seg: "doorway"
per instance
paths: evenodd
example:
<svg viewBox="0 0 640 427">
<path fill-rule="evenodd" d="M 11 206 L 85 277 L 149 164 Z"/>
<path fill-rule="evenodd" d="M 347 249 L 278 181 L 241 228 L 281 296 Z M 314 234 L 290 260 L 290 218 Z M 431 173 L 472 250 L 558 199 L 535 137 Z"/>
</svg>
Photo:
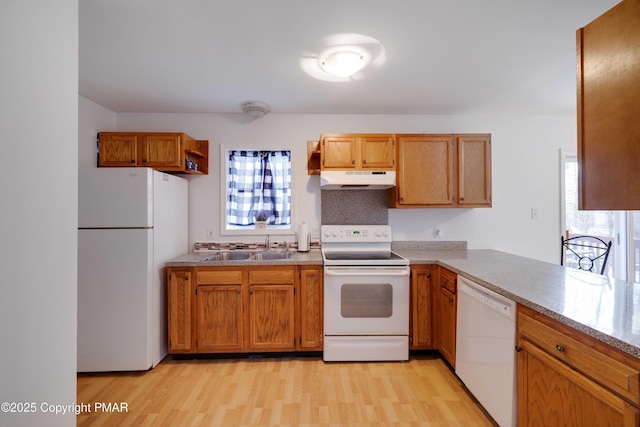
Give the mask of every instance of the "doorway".
<svg viewBox="0 0 640 427">
<path fill-rule="evenodd" d="M 561 233 L 568 237 L 573 237 L 579 235 L 589 235 L 598 237 L 607 242 L 612 241 L 611 251 L 605 274 L 610 277 L 632 282 L 640 282 L 640 211 L 587 211 L 578 209 L 578 163 L 576 154 L 561 152 L 561 211 Z"/>
</svg>

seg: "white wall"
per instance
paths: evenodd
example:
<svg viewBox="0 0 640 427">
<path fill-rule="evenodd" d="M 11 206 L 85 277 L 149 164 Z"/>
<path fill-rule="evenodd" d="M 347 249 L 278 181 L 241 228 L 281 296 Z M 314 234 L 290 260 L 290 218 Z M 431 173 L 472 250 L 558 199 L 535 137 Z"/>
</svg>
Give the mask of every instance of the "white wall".
<svg viewBox="0 0 640 427">
<path fill-rule="evenodd" d="M 116 129 L 116 113 L 99 105 L 92 101 L 80 96 L 78 101 L 79 107 L 79 124 L 78 135 L 80 143 L 78 149 L 78 159 L 79 167 L 96 167 L 97 159 L 97 144 L 96 146 L 97 133 L 101 130 L 111 130 Z"/>
<path fill-rule="evenodd" d="M 0 195 L 2 202 L 0 228 L 0 270 L 2 274 L 0 304 L 0 334 L 3 343 L 0 355 L 0 402 L 34 403 L 36 412 L 29 414 L 0 412 L 0 426 L 75 426 L 75 414 L 58 415 L 42 411 L 49 405 L 68 405 L 76 400 L 77 189 L 78 115 L 78 0 L 34 1 L 3 1 L 0 6 L 0 55 L 3 64 L 0 70 L 0 126 L 3 138 Z"/>
<path fill-rule="evenodd" d="M 305 221 L 311 225 L 320 225 L 320 200 L 319 177 L 306 175 L 306 140 L 317 139 L 322 132 L 396 132 L 400 133 L 441 132 L 479 132 L 492 134 L 493 207 L 489 209 L 429 209 L 389 210 L 389 220 L 396 240 L 434 240 L 432 233 L 434 225 L 442 226 L 445 240 L 467 240 L 469 248 L 492 248 L 556 263 L 559 256 L 559 148 L 575 150 L 576 138 L 576 116 L 507 116 L 383 115 L 314 115 L 272 114 L 253 121 L 241 114 L 117 114 L 117 130 L 183 131 L 198 139 L 208 139 L 210 143 L 210 162 L 209 175 L 190 178 L 190 246 L 196 241 L 206 241 L 206 228 L 213 227 L 216 232 L 215 241 L 242 241 L 237 237 L 221 236 L 219 232 L 220 179 L 219 166 L 219 146 L 232 147 L 260 146 L 278 148 L 291 148 L 293 152 L 294 207 L 296 211 L 295 224 Z M 531 208 L 538 208 L 539 219 L 534 221 L 530 215 Z M 244 240 L 259 240 L 249 237 Z"/>
</svg>

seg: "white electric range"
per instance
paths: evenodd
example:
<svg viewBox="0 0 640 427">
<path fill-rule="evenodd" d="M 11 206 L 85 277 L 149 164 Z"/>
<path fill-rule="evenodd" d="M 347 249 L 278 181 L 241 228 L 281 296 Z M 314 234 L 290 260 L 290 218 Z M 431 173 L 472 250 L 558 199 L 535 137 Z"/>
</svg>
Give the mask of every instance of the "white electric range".
<svg viewBox="0 0 640 427">
<path fill-rule="evenodd" d="M 328 361 L 374 361 L 409 360 L 409 261 L 391 251 L 392 232 L 388 225 L 326 225 L 321 227 L 322 252 L 324 264 L 324 339 L 323 360 Z"/>
</svg>

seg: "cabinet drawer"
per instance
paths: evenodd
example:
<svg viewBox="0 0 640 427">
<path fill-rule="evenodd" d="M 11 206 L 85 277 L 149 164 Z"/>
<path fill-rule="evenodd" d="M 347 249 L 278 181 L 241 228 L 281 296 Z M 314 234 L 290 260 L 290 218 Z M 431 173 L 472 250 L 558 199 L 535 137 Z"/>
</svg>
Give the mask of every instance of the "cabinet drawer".
<svg viewBox="0 0 640 427">
<path fill-rule="evenodd" d="M 294 269 L 287 269 L 285 270 L 278 270 L 262 271 L 258 270 L 249 272 L 249 284 L 294 284 Z"/>
<path fill-rule="evenodd" d="M 451 292 L 455 294 L 456 293 L 456 289 L 457 275 L 451 271 L 441 268 L 440 273 L 440 282 L 441 286 L 445 288 Z"/>
<path fill-rule="evenodd" d="M 206 284 L 218 285 L 221 284 L 242 284 L 242 271 L 197 271 L 197 285 Z"/>
<path fill-rule="evenodd" d="M 520 338 L 526 339 L 546 352 L 616 393 L 636 404 L 640 404 L 640 370 L 626 364 L 598 349 L 597 345 L 602 346 L 599 342 L 567 327 L 552 327 L 519 311 L 518 316 L 518 329 Z M 581 336 L 583 340 L 578 340 L 569 336 L 569 333 L 576 336 Z M 590 340 L 594 340 L 594 345 L 587 345 Z M 564 328 L 568 329 L 567 333 L 562 332 Z"/>
</svg>

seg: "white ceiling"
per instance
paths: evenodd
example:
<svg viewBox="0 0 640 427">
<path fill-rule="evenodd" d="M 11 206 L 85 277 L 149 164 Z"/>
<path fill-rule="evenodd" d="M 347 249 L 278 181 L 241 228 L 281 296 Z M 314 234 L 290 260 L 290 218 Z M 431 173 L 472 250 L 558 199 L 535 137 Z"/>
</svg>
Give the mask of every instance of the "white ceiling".
<svg viewBox="0 0 640 427">
<path fill-rule="evenodd" d="M 575 112 L 575 31 L 616 4 L 617 0 L 172 0 L 80 0 L 80 94 L 116 112 L 237 113 L 244 101 L 260 101 L 271 105 L 273 113 L 310 113 L 455 114 L 478 113 L 505 114 L 559 114 Z M 313 78 L 301 69 L 301 59 L 316 56 L 336 34 L 358 34 L 375 38 L 384 46 L 386 61 L 380 66 L 370 66 L 349 82 L 330 82 Z"/>
</svg>

